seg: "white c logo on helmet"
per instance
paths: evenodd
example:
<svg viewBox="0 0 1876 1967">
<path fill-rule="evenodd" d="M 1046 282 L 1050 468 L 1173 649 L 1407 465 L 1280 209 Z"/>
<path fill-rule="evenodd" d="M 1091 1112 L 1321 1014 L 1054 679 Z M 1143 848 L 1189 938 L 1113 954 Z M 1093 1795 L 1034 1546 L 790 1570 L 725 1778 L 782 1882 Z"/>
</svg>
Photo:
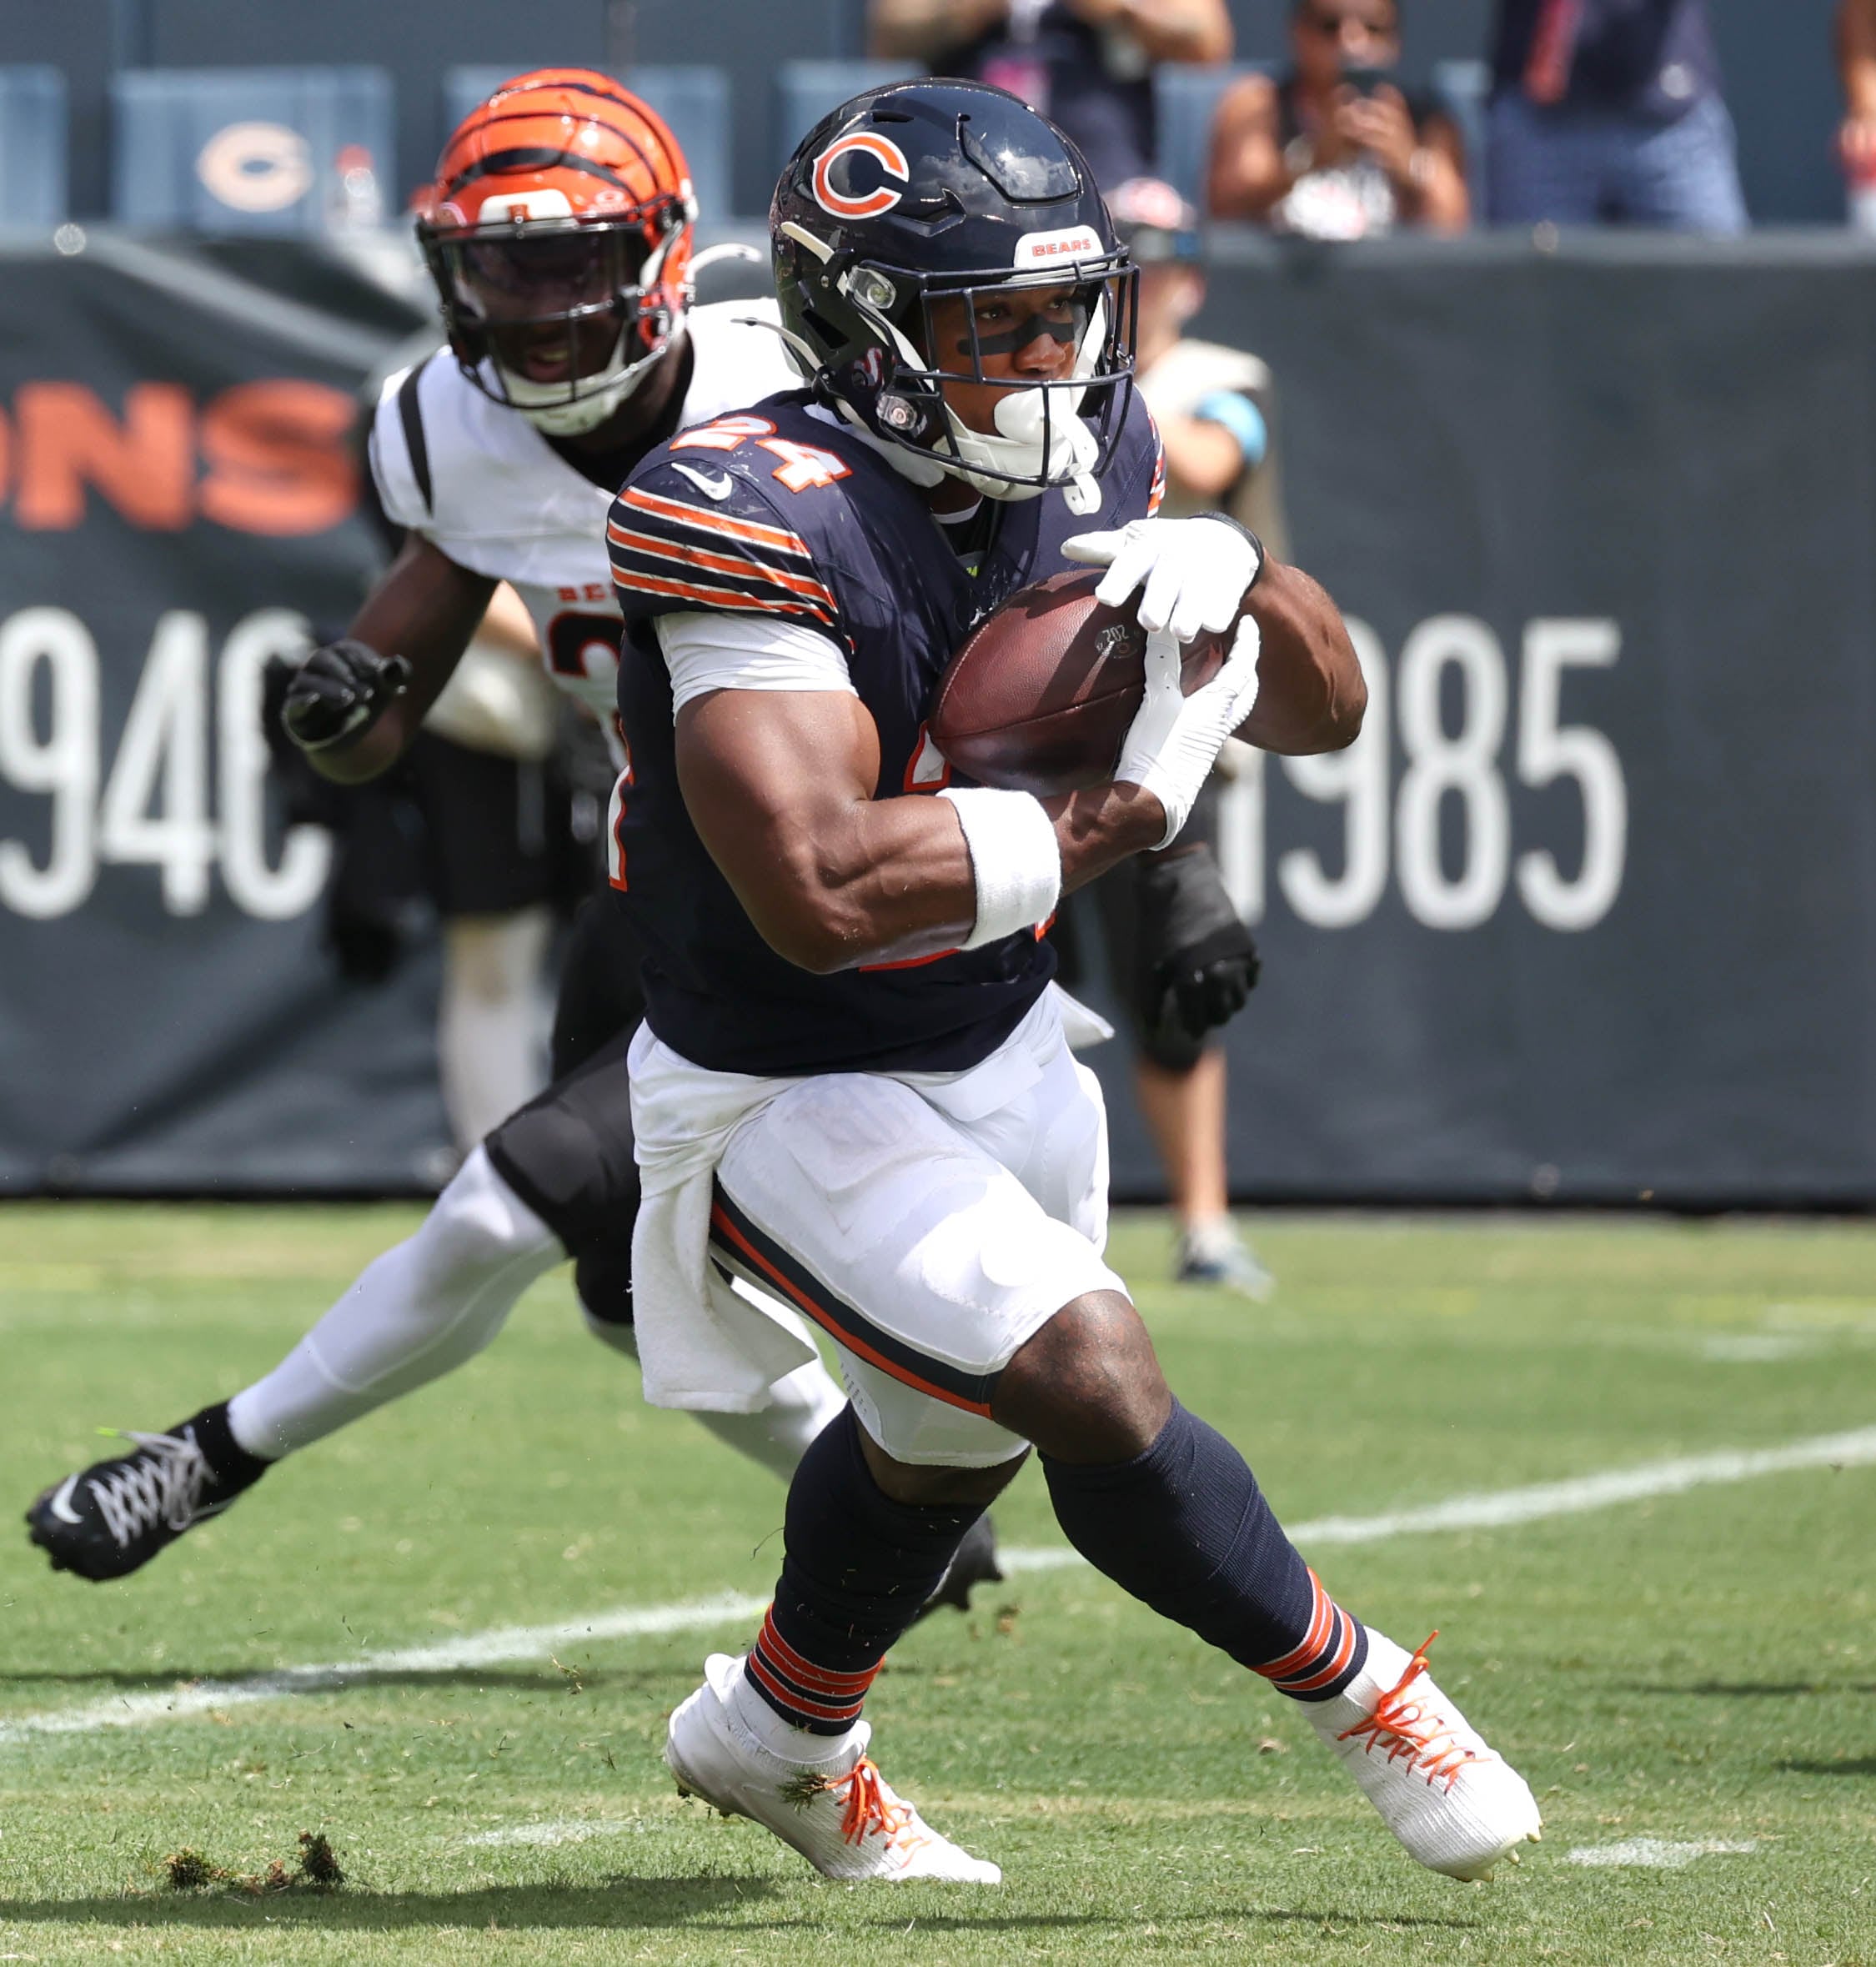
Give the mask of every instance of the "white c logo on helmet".
<svg viewBox="0 0 1876 1967">
<path fill-rule="evenodd" d="M 872 132 L 860 132 L 841 137 L 816 159 L 812 175 L 812 187 L 817 203 L 830 213 L 843 218 L 860 219 L 880 216 L 900 203 L 904 192 L 884 184 L 862 197 L 850 196 L 835 188 L 830 168 L 842 156 L 858 152 L 873 156 L 889 178 L 896 178 L 900 185 L 909 183 L 910 171 L 904 153 L 890 140 Z"/>
</svg>

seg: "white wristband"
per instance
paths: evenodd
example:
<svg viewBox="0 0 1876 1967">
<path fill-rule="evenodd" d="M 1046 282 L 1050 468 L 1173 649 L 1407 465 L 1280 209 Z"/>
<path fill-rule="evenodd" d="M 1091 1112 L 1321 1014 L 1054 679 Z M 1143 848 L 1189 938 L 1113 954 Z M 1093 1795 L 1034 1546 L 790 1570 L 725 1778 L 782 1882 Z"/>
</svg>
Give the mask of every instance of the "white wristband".
<svg viewBox="0 0 1876 1967">
<path fill-rule="evenodd" d="M 1061 888 L 1061 856 L 1051 819 L 1039 800 L 1026 793 L 987 788 L 955 788 L 939 794 L 956 809 L 971 861 L 977 904 L 975 926 L 961 948 L 974 950 L 1045 922 L 1055 910 Z"/>
</svg>

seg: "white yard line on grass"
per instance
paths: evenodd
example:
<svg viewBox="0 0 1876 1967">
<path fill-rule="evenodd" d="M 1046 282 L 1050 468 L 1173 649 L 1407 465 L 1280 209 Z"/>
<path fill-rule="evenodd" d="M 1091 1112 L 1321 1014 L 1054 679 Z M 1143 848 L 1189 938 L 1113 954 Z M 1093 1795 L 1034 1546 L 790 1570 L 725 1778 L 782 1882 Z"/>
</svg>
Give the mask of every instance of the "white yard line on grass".
<svg viewBox="0 0 1876 1967">
<path fill-rule="evenodd" d="M 1682 1869 L 1703 1857 L 1722 1855 L 1752 1855 L 1759 1849 L 1756 1841 L 1708 1839 L 1693 1842 L 1677 1842 L 1639 1837 L 1606 1845 L 1573 1848 L 1566 1854 L 1567 1863 L 1593 1868 L 1628 1868 Z"/>
<path fill-rule="evenodd" d="M 641 1820 L 591 1819 L 559 1819 L 502 1828 L 449 1841 L 459 1841 L 466 1846 L 509 1846 L 549 1847 L 570 1843 L 578 1844 L 599 1838 L 643 1834 L 647 1827 Z"/>
<path fill-rule="evenodd" d="M 370 1676 L 390 1673 L 439 1673 L 522 1660 L 543 1659 L 583 1641 L 667 1634 L 747 1620 L 764 1611 L 767 1600 L 732 1593 L 686 1603 L 619 1609 L 546 1625 L 493 1628 L 433 1645 L 361 1653 L 350 1660 L 287 1668 L 232 1680 L 195 1682 L 160 1693 L 130 1694 L 0 1722 L 0 1744 L 37 1736 L 89 1733 L 113 1727 L 144 1725 L 293 1695 L 339 1689 Z"/>
<path fill-rule="evenodd" d="M 683 1603 L 621 1608 L 539 1626 L 499 1628 L 429 1645 L 359 1653 L 350 1660 L 287 1668 L 234 1679 L 194 1683 L 161 1693 L 129 1694 L 0 1721 L 0 1746 L 31 1739 L 155 1724 L 285 1697 L 339 1689 L 374 1675 L 438 1673 L 548 1657 L 583 1642 L 669 1634 L 746 1622 L 764 1610 L 764 1598 L 728 1594 Z M 1543 1484 L 1456 1497 L 1440 1503 L 1367 1518 L 1336 1517 L 1291 1525 L 1291 1535 L 1300 1546 L 1369 1543 L 1412 1533 L 1500 1528 L 1791 1471 L 1876 1464 L 1876 1426 L 1758 1450 L 1721 1451 Z M 1084 1560 L 1070 1549 L 1056 1548 L 1005 1550 L 1000 1559 L 1008 1572 L 1037 1572 L 1081 1566 Z"/>
<path fill-rule="evenodd" d="M 1291 1536 L 1298 1544 L 1367 1543 L 1404 1533 L 1504 1527 L 1553 1517 L 1590 1512 L 1627 1502 L 1679 1493 L 1703 1486 L 1732 1483 L 1772 1474 L 1810 1468 L 1876 1464 L 1876 1426 L 1833 1435 L 1808 1438 L 1771 1449 L 1718 1451 L 1557 1482 L 1453 1498 L 1445 1502 L 1380 1517 L 1329 1518 L 1291 1527 Z"/>
</svg>

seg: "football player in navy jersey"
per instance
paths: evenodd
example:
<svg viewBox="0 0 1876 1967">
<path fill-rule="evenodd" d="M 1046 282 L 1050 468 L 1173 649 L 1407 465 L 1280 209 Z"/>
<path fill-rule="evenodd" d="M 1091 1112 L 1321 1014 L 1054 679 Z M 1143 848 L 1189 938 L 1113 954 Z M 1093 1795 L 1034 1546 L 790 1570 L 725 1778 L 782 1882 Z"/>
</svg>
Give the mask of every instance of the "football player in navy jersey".
<svg viewBox="0 0 1876 1967">
<path fill-rule="evenodd" d="M 783 173 L 770 214 L 781 323 L 808 387 L 676 434 L 634 469 L 608 525 L 628 635 L 619 699 L 631 760 L 615 798 L 614 876 L 646 945 L 647 1020 L 630 1048 L 634 1124 L 644 1190 L 633 1251 L 647 1396 L 670 1406 L 735 1408 L 831 1335 L 850 1403 L 808 1450 L 792 1479 L 775 1598 L 745 1657 L 715 1656 L 670 1724 L 665 1754 L 681 1788 L 764 1824 L 830 1877 L 996 1881 L 1000 1871 L 935 1833 L 880 1775 L 860 1713 L 870 1680 L 985 1506 L 1035 1446 L 1069 1541 L 1108 1577 L 1297 1699 L 1415 1858 L 1457 1877 L 1480 1877 L 1539 1827 L 1531 1794 L 1409 1654 L 1330 1598 L 1282 1532 L 1238 1452 L 1174 1399 L 1121 1281 L 1103 1263 L 1106 1152 L 1098 1091 L 1066 1050 L 1040 931 L 1063 891 L 1176 836 L 1227 735 L 1291 753 L 1343 746 L 1358 730 L 1366 694 L 1342 620 L 1320 589 L 1226 519 L 1153 519 L 1159 447 L 1131 387 L 1131 275 L 1082 160 L 1052 126 L 1001 91 L 939 79 L 868 92 L 817 126 Z M 1103 565 L 1102 601 L 1137 600 L 1148 640 L 1146 693 L 1110 784 L 1050 800 L 953 781 L 922 726 L 923 707 L 951 653 L 976 620 L 1066 560 Z M 1181 695 L 1179 643 L 1239 621 L 1230 656 L 1204 688 Z M 726 1270 L 764 1287 L 760 1300 L 727 1289 Z"/>
</svg>

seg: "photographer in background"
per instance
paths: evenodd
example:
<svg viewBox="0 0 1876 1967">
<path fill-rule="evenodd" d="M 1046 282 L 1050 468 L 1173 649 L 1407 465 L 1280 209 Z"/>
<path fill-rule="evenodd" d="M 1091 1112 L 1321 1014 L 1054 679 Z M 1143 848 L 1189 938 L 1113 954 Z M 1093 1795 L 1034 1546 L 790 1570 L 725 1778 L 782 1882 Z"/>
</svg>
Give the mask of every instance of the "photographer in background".
<svg viewBox="0 0 1876 1967">
<path fill-rule="evenodd" d="M 1224 0 L 869 0 L 870 49 L 873 55 L 925 61 L 935 73 L 968 77 L 1008 90 L 1058 124 L 1079 147 L 1103 190 L 1155 169 L 1156 132 L 1151 70 L 1161 61 L 1211 66 L 1230 59 L 1234 36 Z"/>
<path fill-rule="evenodd" d="M 1257 946 L 1224 890 L 1212 850 L 1217 801 L 1208 788 L 1175 846 L 1126 861 L 1067 900 L 1053 936 L 1064 980 L 1073 988 L 1082 973 L 1090 939 L 1101 941 L 1112 987 L 1126 1011 L 1136 1097 L 1164 1171 L 1179 1237 L 1173 1271 L 1180 1282 L 1221 1285 L 1257 1299 L 1268 1297 L 1274 1281 L 1230 1217 L 1226 1153 L 1227 1064 L 1218 1030 L 1243 1006 L 1258 977 Z M 1169 183 L 1140 178 L 1116 187 L 1107 200 L 1117 233 L 1141 270 L 1136 379 L 1162 436 L 1166 459 L 1166 516 L 1222 510 L 1252 529 L 1279 559 L 1288 554 L 1272 447 L 1271 372 L 1247 352 L 1186 338 L 1184 331 L 1206 297 L 1195 214 Z"/>
<path fill-rule="evenodd" d="M 1262 223 L 1277 231 L 1331 240 L 1372 237 L 1408 226 L 1447 233 L 1465 229 L 1471 218 L 1462 142 L 1452 120 L 1429 103 L 1411 99 L 1389 79 L 1401 57 L 1398 0 L 1295 0 L 1290 28 L 1292 67 L 1282 78 L 1250 74 L 1231 87 L 1221 101 L 1213 131 L 1206 197 L 1212 216 Z"/>
</svg>

